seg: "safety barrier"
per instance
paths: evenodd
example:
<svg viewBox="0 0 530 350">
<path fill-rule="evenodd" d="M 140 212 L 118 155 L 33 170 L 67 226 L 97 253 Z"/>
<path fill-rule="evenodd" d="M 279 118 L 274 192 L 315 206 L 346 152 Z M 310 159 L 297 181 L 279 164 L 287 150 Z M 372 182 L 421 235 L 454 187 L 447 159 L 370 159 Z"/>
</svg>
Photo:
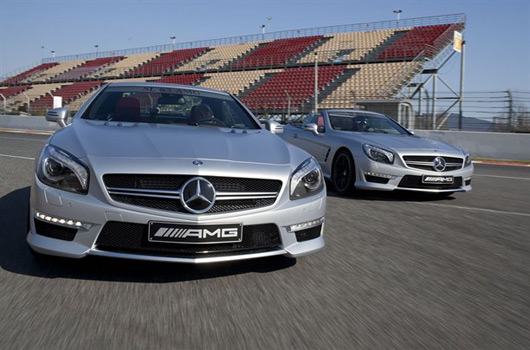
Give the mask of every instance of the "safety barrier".
<svg viewBox="0 0 530 350">
<path fill-rule="evenodd" d="M 443 131 L 415 130 L 416 135 L 448 143 L 457 147 L 464 149 L 469 152 L 472 157 L 477 158 L 502 159 L 524 161 L 530 161 L 530 134 L 507 133 L 493 132 L 478 132 L 456 131 Z"/>
</svg>

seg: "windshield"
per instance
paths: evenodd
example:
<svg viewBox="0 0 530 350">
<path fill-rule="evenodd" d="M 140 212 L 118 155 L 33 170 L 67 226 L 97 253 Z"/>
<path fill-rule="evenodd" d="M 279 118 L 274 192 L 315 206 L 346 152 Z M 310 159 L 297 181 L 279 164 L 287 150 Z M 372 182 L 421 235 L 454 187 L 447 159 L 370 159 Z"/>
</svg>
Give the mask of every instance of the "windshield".
<svg viewBox="0 0 530 350">
<path fill-rule="evenodd" d="M 408 131 L 393 120 L 392 119 L 382 115 L 358 114 L 330 114 L 329 118 L 332 128 L 336 130 L 355 132 L 361 132 L 378 133 L 400 135 L 411 135 Z"/>
<path fill-rule="evenodd" d="M 259 129 L 258 125 L 252 118 L 231 96 L 217 93 L 177 87 L 173 88 L 152 86 L 109 86 L 96 98 L 83 115 L 82 119 L 110 121 L 167 124 L 179 124 L 249 129 Z"/>
</svg>

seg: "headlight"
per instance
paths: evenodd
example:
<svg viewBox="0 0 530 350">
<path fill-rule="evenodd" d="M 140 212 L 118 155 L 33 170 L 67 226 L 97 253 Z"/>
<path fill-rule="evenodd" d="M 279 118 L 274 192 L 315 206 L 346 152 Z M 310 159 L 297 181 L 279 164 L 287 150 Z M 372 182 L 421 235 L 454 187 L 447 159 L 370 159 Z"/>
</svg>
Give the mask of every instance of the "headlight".
<svg viewBox="0 0 530 350">
<path fill-rule="evenodd" d="M 294 171 L 290 181 L 290 199 L 293 200 L 303 198 L 320 191 L 322 189 L 323 185 L 322 171 L 314 158 L 310 158 L 305 161 Z"/>
<path fill-rule="evenodd" d="M 464 162 L 464 166 L 466 167 L 470 165 L 471 165 L 471 160 L 470 155 L 466 153 Z"/>
<path fill-rule="evenodd" d="M 371 159 L 375 161 L 384 163 L 393 164 L 394 158 L 394 154 L 390 151 L 371 145 L 367 144 L 363 144 L 362 148 L 367 156 Z"/>
<path fill-rule="evenodd" d="M 37 175 L 40 181 L 52 187 L 67 191 L 86 194 L 88 190 L 89 173 L 87 167 L 83 164 L 75 157 L 62 149 L 49 145 L 47 145 L 43 151 L 37 167 Z"/>
</svg>

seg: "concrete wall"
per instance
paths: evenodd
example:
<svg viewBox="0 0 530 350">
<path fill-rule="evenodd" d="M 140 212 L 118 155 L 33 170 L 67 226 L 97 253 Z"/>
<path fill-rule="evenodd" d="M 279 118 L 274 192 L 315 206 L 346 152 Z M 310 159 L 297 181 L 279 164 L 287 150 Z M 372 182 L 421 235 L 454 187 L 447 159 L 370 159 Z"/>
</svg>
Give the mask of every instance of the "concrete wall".
<svg viewBox="0 0 530 350">
<path fill-rule="evenodd" d="M 530 161 L 530 134 L 503 133 L 481 132 L 455 131 L 437 131 L 415 130 L 416 135 L 442 141 L 464 149 L 470 152 L 471 156 L 477 158 L 484 158 L 513 160 Z M 44 117 L 22 116 L 8 116 L 0 115 L 0 129 L 17 129 L 47 131 L 57 131 L 60 127 L 55 123 L 47 122 Z"/>
<path fill-rule="evenodd" d="M 60 128 L 57 123 L 51 122 L 46 121 L 45 117 L 41 116 L 40 117 L 30 116 L 22 116 L 4 115 L 0 115 L 0 129 L 17 129 L 39 131 L 56 131 Z"/>
<path fill-rule="evenodd" d="M 469 152 L 472 157 L 479 158 L 501 159 L 525 161 L 530 161 L 530 134 L 483 132 L 455 131 L 436 131 L 414 130 L 416 135 L 448 143 L 464 149 Z"/>
</svg>

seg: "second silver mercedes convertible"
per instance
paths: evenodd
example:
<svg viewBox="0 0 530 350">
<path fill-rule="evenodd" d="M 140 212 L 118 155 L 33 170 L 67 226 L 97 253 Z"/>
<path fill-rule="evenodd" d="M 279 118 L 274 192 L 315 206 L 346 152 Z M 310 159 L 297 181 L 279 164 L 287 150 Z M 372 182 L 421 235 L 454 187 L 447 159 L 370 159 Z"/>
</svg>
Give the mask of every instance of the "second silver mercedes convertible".
<svg viewBox="0 0 530 350">
<path fill-rule="evenodd" d="M 268 123 L 268 132 L 239 100 L 226 92 L 180 85 L 148 83 L 118 83 L 105 86 L 89 100 L 67 125 L 68 111 L 64 108 L 48 110 L 47 118 L 65 126 L 47 141 L 37 162 L 30 200 L 30 226 L 27 240 L 33 253 L 79 258 L 89 255 L 188 263 L 205 263 L 282 255 L 297 257 L 319 251 L 324 245 L 323 233 L 326 204 L 326 190 L 320 166 L 310 154 L 283 141 L 274 134 L 282 131 L 282 127 L 275 122 Z"/>
<path fill-rule="evenodd" d="M 362 110 L 324 110 L 317 114 L 308 116 L 300 127 L 286 126 L 281 138 L 307 151 L 315 157 L 323 169 L 324 174 L 333 184 L 338 194 L 347 194 L 356 189 L 389 191 L 400 190 L 436 193 L 446 196 L 456 192 L 470 191 L 473 167 L 469 154 L 463 150 L 448 144 L 416 136 L 387 116 Z"/>
</svg>

